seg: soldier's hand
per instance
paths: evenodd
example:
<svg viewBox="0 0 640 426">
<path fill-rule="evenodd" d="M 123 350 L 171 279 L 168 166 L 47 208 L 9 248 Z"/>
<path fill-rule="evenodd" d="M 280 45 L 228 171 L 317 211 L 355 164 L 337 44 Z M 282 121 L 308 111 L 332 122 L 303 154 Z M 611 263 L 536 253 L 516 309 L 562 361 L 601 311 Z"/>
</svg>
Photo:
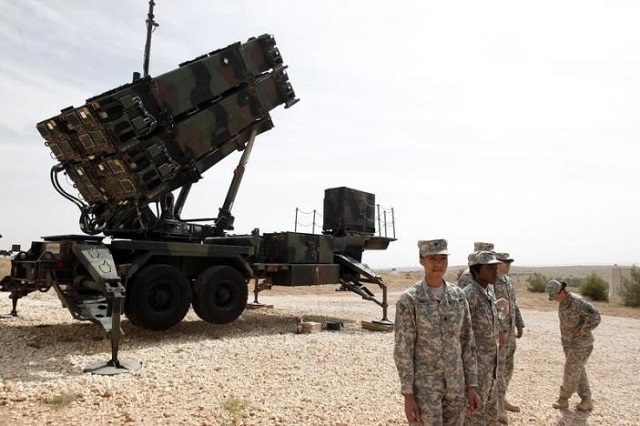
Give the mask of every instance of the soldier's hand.
<svg viewBox="0 0 640 426">
<path fill-rule="evenodd" d="M 420 424 L 420 417 L 419 408 L 416 400 L 413 394 L 404 394 L 404 405 L 405 413 L 407 420 L 410 425 Z"/>
<path fill-rule="evenodd" d="M 516 338 L 521 338 L 523 335 L 523 328 L 521 327 L 517 327 L 517 331 Z"/>
<path fill-rule="evenodd" d="M 467 387 L 467 397 L 468 407 L 471 412 L 476 412 L 480 410 L 482 405 L 480 397 L 475 387 Z"/>
</svg>

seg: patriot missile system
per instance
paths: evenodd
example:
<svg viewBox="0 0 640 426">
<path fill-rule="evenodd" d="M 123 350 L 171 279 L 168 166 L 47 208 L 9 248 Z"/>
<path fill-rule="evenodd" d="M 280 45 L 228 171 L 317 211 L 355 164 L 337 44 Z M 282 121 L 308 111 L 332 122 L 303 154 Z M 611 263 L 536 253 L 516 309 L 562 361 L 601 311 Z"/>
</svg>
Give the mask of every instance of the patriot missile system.
<svg viewBox="0 0 640 426">
<path fill-rule="evenodd" d="M 17 317 L 17 301 L 32 292 L 53 290 L 75 319 L 91 321 L 104 329 L 111 341 L 111 358 L 107 363 L 89 367 L 85 370 L 97 374 L 116 374 L 137 369 L 141 364 L 119 360 L 118 353 L 123 335 L 120 324 L 122 312 L 133 325 L 150 330 L 162 331 L 180 323 L 191 307 L 202 320 L 215 324 L 229 323 L 241 316 L 247 304 L 249 282 L 253 279 L 256 306 L 259 291 L 272 285 L 290 286 L 335 284 L 383 307 L 382 324 L 390 325 L 387 315 L 387 290 L 382 278 L 362 262 L 363 250 L 384 250 L 395 237 L 376 231 L 375 195 L 345 187 L 328 189 L 325 194 L 323 234 L 284 232 L 261 234 L 257 228 L 249 235 L 233 235 L 234 219 L 231 210 L 256 136 L 274 127 L 269 112 L 282 104 L 287 108 L 298 102 L 273 35 L 262 35 L 197 57 L 164 74 L 153 77 L 147 74 L 148 56 L 145 52 L 145 75 L 135 74 L 132 82 L 88 99 L 83 106 L 65 108 L 60 114 L 37 123 L 37 129 L 58 162 L 49 172 L 54 189 L 80 209 L 80 228 L 86 235 L 51 236 L 32 242 L 28 250 L 12 247 L 11 274 L 0 279 L 0 291 L 11 292 L 12 308 L 9 316 Z M 215 218 L 183 220 L 181 213 L 192 185 L 203 177 L 204 173 L 234 152 L 242 152 L 224 202 Z M 383 290 L 380 301 L 365 284 L 376 284 Z M 74 183 L 71 191 L 62 185 L 60 176 L 65 175 Z M 151 0 L 148 28 L 153 25 Z"/>
</svg>

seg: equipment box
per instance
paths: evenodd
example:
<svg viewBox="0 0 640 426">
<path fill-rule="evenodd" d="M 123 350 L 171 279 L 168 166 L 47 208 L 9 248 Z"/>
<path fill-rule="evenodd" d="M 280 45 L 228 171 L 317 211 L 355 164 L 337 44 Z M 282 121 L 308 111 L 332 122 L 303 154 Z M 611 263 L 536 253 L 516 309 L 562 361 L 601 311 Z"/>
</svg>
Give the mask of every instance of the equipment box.
<svg viewBox="0 0 640 426">
<path fill-rule="evenodd" d="M 323 221 L 323 232 L 335 235 L 342 235 L 350 233 L 362 233 L 371 234 L 375 233 L 375 194 L 365 192 L 346 187 L 325 189 Z"/>
<path fill-rule="evenodd" d="M 324 284 L 338 284 L 340 275 L 340 266 L 336 264 L 292 264 L 286 269 L 278 272 L 271 277 L 273 285 L 284 286 L 306 286 Z"/>
<path fill-rule="evenodd" d="M 323 235 L 288 232 L 270 233 L 263 234 L 260 250 L 262 260 L 267 263 L 286 263 L 297 264 L 304 263 L 308 264 L 313 263 L 322 263 L 327 264 L 333 262 L 333 256 L 332 237 Z"/>
</svg>

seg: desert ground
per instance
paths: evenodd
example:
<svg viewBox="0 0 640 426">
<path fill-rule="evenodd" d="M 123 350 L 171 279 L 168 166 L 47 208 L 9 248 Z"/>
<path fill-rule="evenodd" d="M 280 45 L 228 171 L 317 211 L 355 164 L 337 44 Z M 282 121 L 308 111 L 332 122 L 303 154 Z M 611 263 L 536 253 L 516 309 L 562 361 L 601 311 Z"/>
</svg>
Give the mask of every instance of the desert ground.
<svg viewBox="0 0 640 426">
<path fill-rule="evenodd" d="M 276 287 L 260 294 L 260 302 L 273 305 L 273 309 L 247 310 L 234 324 L 214 325 L 203 322 L 191 311 L 180 325 L 161 333 L 140 330 L 123 320 L 124 338 L 120 359 L 141 361 L 143 368 L 134 373 L 115 376 L 99 376 L 82 373 L 83 367 L 110 359 L 110 344 L 95 325 L 74 321 L 52 292 L 31 294 L 19 301 L 17 318 L 0 320 L 0 425 L 338 425 L 406 425 L 392 353 L 394 333 L 363 330 L 359 321 L 381 319 L 382 309 L 352 293 L 336 292 L 334 286 L 288 288 Z M 509 413 L 511 425 L 636 425 L 640 423 L 640 383 L 636 375 L 640 365 L 637 355 L 640 351 L 640 310 L 623 307 L 616 303 L 595 303 L 603 314 L 603 322 L 594 332 L 596 344 L 588 366 L 596 408 L 590 413 L 577 413 L 573 406 L 579 400 L 574 396 L 570 409 L 559 411 L 551 408 L 561 382 L 563 361 L 555 302 L 549 302 L 543 294 L 529 293 L 522 282 L 516 287 L 526 327 L 516 353 L 516 366 L 508 399 L 522 407 L 521 413 Z M 386 271 L 383 275 L 389 287 L 389 317 L 393 319 L 395 301 L 402 291 L 421 277 L 417 272 Z M 301 316 L 308 321 L 342 320 L 343 330 L 296 335 L 296 319 Z M 0 299 L 0 312 L 9 312 L 10 304 L 5 292 Z"/>
</svg>

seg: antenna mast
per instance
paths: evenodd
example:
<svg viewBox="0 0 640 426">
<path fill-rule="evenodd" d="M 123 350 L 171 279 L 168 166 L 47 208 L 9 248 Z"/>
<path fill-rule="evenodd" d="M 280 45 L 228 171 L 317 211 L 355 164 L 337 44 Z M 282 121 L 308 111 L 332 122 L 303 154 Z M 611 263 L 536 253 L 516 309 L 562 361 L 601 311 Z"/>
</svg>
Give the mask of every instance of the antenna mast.
<svg viewBox="0 0 640 426">
<path fill-rule="evenodd" d="M 146 41 L 144 55 L 144 60 L 143 69 L 144 77 L 147 77 L 149 74 L 149 65 L 151 42 L 151 36 L 154 29 L 160 25 L 155 22 L 154 18 L 153 9 L 156 3 L 152 0 L 149 0 L 149 7 L 148 16 L 146 22 L 147 28 Z"/>
</svg>

